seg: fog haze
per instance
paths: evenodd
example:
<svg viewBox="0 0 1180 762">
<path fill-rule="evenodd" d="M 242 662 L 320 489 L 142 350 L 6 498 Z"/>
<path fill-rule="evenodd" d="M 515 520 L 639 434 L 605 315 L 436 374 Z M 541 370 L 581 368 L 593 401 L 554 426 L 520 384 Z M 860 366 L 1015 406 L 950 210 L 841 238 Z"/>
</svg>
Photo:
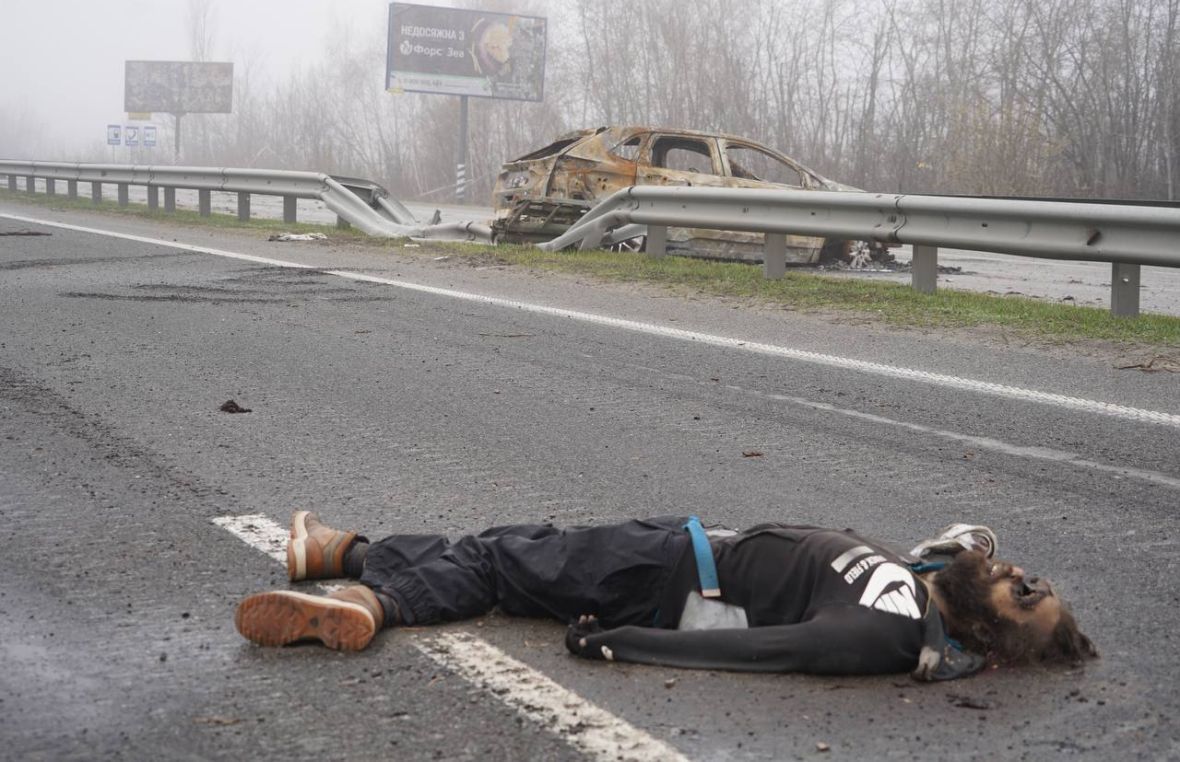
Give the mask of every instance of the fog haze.
<svg viewBox="0 0 1180 762">
<path fill-rule="evenodd" d="M 105 124 L 126 121 L 122 103 L 125 60 L 192 60 L 192 41 L 189 0 L 4 0 L 0 5 L 0 24 L 6 40 L 0 47 L 0 109 L 8 124 L 0 126 L 0 157 L 68 158 L 80 152 L 92 151 L 105 143 Z M 322 55 L 329 35 L 359 32 L 383 35 L 388 3 L 381 0 L 210 0 L 212 47 L 208 60 L 234 61 L 239 73 L 246 67 L 255 80 L 277 80 Z M 169 125 L 171 118 L 157 114 L 154 122 Z M 379 80 L 383 72 L 372 72 Z"/>
<path fill-rule="evenodd" d="M 1177 199 L 1180 185 L 1180 0 L 1069 0 L 1065 2 L 954 0 L 425 0 L 429 4 L 547 17 L 543 101 L 472 97 L 463 176 L 473 197 L 487 197 L 504 161 L 537 149 L 570 130 L 609 125 L 651 125 L 728 133 L 760 141 L 839 182 L 880 192 Z M 372 178 L 402 197 L 439 197 L 458 185 L 460 97 L 385 89 L 387 0 L 0 0 L 0 156 L 11 158 L 266 167 L 316 171 Z M 107 148 L 104 126 L 128 120 L 123 110 L 124 62 L 129 59 L 233 61 L 235 70 L 233 114 L 185 116 L 177 153 L 171 116 L 157 115 L 159 146 Z M 192 18 L 203 8 L 212 22 L 202 35 Z"/>
</svg>

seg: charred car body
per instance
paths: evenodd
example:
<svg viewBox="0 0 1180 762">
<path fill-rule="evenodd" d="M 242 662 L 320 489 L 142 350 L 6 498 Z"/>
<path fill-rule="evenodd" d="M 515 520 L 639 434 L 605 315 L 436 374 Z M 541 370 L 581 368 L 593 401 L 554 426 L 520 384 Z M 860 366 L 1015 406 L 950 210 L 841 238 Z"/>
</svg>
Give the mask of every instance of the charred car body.
<svg viewBox="0 0 1180 762">
<path fill-rule="evenodd" d="M 568 133 L 547 146 L 504 164 L 495 186 L 493 200 L 496 217 L 492 224 L 494 240 L 520 243 L 549 241 L 564 232 L 594 205 L 622 188 L 645 185 L 856 191 L 860 189 L 834 182 L 777 151 L 741 137 L 692 131 L 643 127 L 605 127 Z M 715 258 L 761 262 L 764 248 L 762 234 L 704 229 L 671 228 L 668 232 L 668 249 L 677 253 Z M 787 235 L 787 263 L 804 265 L 849 258 L 849 243 L 813 237 Z M 881 249 L 867 254 L 874 259 L 889 256 Z M 633 249 L 642 249 L 643 239 L 628 242 Z"/>
</svg>

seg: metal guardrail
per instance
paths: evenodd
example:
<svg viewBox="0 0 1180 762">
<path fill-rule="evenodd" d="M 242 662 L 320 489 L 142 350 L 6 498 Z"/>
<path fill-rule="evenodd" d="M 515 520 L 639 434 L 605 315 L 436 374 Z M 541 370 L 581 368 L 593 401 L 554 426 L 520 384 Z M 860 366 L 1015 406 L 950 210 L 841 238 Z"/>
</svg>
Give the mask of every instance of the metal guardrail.
<svg viewBox="0 0 1180 762">
<path fill-rule="evenodd" d="M 425 238 L 429 239 L 491 241 L 491 229 L 482 223 L 420 224 L 400 202 L 390 198 L 382 187 L 366 180 L 333 177 L 322 173 L 257 169 L 66 163 L 0 160 L 0 176 L 7 176 L 8 190 L 17 191 L 18 178 L 25 177 L 27 192 L 35 192 L 35 179 L 44 179 L 48 194 L 56 193 L 56 181 L 66 181 L 69 197 L 77 198 L 79 182 L 89 183 L 92 198 L 96 203 L 102 200 L 104 184 L 116 185 L 119 204 L 127 206 L 129 185 L 146 186 L 149 210 L 159 208 L 159 190 L 164 190 L 164 211 L 175 212 L 175 190 L 197 190 L 199 214 L 210 216 L 212 191 L 236 193 L 238 197 L 238 216 L 242 221 L 250 219 L 250 199 L 252 195 L 278 196 L 284 198 L 284 222 L 297 222 L 297 199 L 318 199 L 342 221 L 374 236 Z"/>
<path fill-rule="evenodd" d="M 771 279 L 785 274 L 785 237 L 786 233 L 842 239 L 913 245 L 912 282 L 915 289 L 932 294 L 937 286 L 937 248 L 954 248 L 1060 260 L 1108 262 L 1112 264 L 1111 309 L 1115 315 L 1134 316 L 1139 312 L 1140 265 L 1180 267 L 1180 209 L 1157 206 L 1095 204 L 1072 202 L 839 192 L 685 187 L 637 186 L 616 192 L 589 212 L 566 233 L 540 247 L 551 252 L 576 245 L 585 250 L 646 234 L 648 255 L 659 256 L 665 254 L 667 227 L 702 228 L 766 233 L 764 274 Z"/>
<path fill-rule="evenodd" d="M 912 284 L 916 290 L 932 294 L 937 288 L 937 251 L 941 247 L 1052 259 L 1108 262 L 1112 265 L 1111 312 L 1129 317 L 1139 313 L 1140 265 L 1180 267 L 1180 209 L 1165 205 L 838 192 L 686 187 L 638 186 L 618 191 L 585 214 L 569 231 L 540 247 L 554 252 L 574 245 L 586 249 L 645 235 L 649 256 L 666 254 L 667 227 L 705 228 L 765 233 L 764 275 L 770 279 L 785 275 L 786 234 L 913 245 Z M 296 222 L 296 199 L 319 199 L 343 221 L 370 235 L 491 242 L 492 230 L 484 223 L 421 224 L 382 188 L 370 181 L 309 172 L 247 169 L 36 162 L 0 160 L 0 177 L 7 176 L 9 190 L 16 191 L 18 178 L 26 177 L 26 191 L 35 192 L 35 179 L 45 179 L 47 192 L 54 193 L 56 181 L 67 181 L 69 195 L 76 198 L 78 182 L 89 182 L 93 199 L 100 202 L 104 184 L 116 184 L 120 204 L 126 205 L 129 185 L 147 186 L 149 209 L 159 208 L 159 189 L 164 189 L 164 211 L 175 210 L 175 189 L 197 189 L 201 215 L 209 215 L 211 191 L 238 193 L 238 218 L 249 219 L 251 194 L 284 197 L 284 221 Z"/>
</svg>

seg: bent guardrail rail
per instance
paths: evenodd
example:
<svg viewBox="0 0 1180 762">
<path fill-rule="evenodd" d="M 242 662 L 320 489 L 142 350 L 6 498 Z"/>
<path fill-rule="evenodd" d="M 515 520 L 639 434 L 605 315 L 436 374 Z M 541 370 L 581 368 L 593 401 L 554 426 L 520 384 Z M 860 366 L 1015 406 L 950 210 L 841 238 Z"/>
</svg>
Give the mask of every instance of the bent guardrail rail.
<svg viewBox="0 0 1180 762">
<path fill-rule="evenodd" d="M 785 274 L 786 234 L 913 245 L 912 286 L 930 294 L 937 288 L 937 248 L 957 248 L 1039 258 L 1108 262 L 1112 264 L 1111 311 L 1118 316 L 1139 314 L 1140 265 L 1180 267 L 1180 210 L 1170 206 L 846 192 L 686 187 L 638 186 L 618 191 L 590 210 L 565 233 L 539 248 L 554 251 L 577 245 L 584 250 L 646 234 L 648 255 L 666 254 L 667 227 L 684 227 L 765 233 L 764 275 L 771 279 Z M 9 190 L 17 191 L 17 178 L 26 177 L 26 191 L 35 192 L 34 179 L 44 179 L 48 193 L 55 193 L 55 181 L 67 181 L 71 198 L 77 196 L 77 182 L 89 182 L 93 200 L 101 201 L 103 184 L 117 185 L 120 204 L 126 205 L 129 185 L 145 185 L 150 209 L 159 207 L 159 190 L 163 188 L 165 212 L 175 210 L 175 189 L 196 189 L 201 215 L 209 215 L 211 191 L 238 193 L 238 218 L 249 219 L 251 194 L 283 197 L 285 222 L 296 221 L 296 199 L 319 199 L 343 221 L 373 236 L 492 242 L 492 231 L 486 223 L 470 222 L 424 225 L 377 184 L 357 178 L 336 178 L 322 173 L 250 169 L 39 162 L 0 160 L 0 176 L 7 176 Z"/>
<path fill-rule="evenodd" d="M 668 226 L 766 233 L 764 271 L 767 277 L 781 277 L 785 271 L 785 234 L 795 234 L 913 245 L 912 277 L 914 289 L 930 293 L 937 287 L 937 248 L 954 248 L 1053 259 L 1112 263 L 1111 309 L 1115 315 L 1138 315 L 1140 265 L 1180 267 L 1180 209 L 1166 207 L 958 197 L 814 191 L 681 187 L 637 186 L 618 191 L 590 210 L 566 233 L 539 247 L 552 252 L 574 246 L 587 250 L 646 233 L 648 255 L 664 255 Z"/>
<path fill-rule="evenodd" d="M 211 211 L 210 193 L 214 191 L 238 194 L 238 218 L 244 220 L 250 218 L 250 199 L 252 195 L 270 195 L 284 198 L 284 222 L 296 222 L 296 200 L 301 199 L 318 199 L 343 222 L 373 236 L 478 241 L 491 242 L 491 229 L 478 223 L 421 224 L 400 202 L 390 198 L 384 188 L 370 181 L 351 178 L 336 178 L 323 173 L 278 170 L 142 165 L 94 164 L 0 160 L 0 176 L 7 176 L 9 190 L 17 191 L 17 178 L 26 177 L 26 190 L 31 193 L 35 190 L 34 179 L 45 179 L 47 193 L 56 193 L 55 182 L 66 181 L 70 198 L 77 197 L 77 182 L 90 183 L 92 200 L 101 202 L 103 185 L 117 185 L 119 204 L 127 205 L 129 185 L 147 187 L 149 209 L 159 208 L 159 190 L 164 189 L 164 211 L 175 211 L 175 193 L 176 189 L 197 190 L 199 213 L 207 217 Z"/>
</svg>

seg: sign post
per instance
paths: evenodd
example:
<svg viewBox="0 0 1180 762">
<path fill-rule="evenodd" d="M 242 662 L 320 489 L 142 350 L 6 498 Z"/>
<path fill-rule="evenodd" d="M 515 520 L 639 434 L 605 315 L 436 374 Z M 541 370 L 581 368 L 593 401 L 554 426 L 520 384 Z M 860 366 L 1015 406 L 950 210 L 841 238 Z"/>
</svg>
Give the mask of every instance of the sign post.
<svg viewBox="0 0 1180 762">
<path fill-rule="evenodd" d="M 456 161 L 456 200 L 465 201 L 468 182 L 468 152 L 469 96 L 530 101 L 543 101 L 547 22 L 545 18 L 401 3 L 390 3 L 386 77 L 386 88 L 391 93 L 418 92 L 459 96 L 459 142 Z"/>
<path fill-rule="evenodd" d="M 466 200 L 466 173 L 468 158 L 468 145 L 469 141 L 468 128 L 468 96 L 463 94 L 460 99 L 459 138 L 458 157 L 456 175 L 456 201 L 462 205 Z"/>
</svg>

